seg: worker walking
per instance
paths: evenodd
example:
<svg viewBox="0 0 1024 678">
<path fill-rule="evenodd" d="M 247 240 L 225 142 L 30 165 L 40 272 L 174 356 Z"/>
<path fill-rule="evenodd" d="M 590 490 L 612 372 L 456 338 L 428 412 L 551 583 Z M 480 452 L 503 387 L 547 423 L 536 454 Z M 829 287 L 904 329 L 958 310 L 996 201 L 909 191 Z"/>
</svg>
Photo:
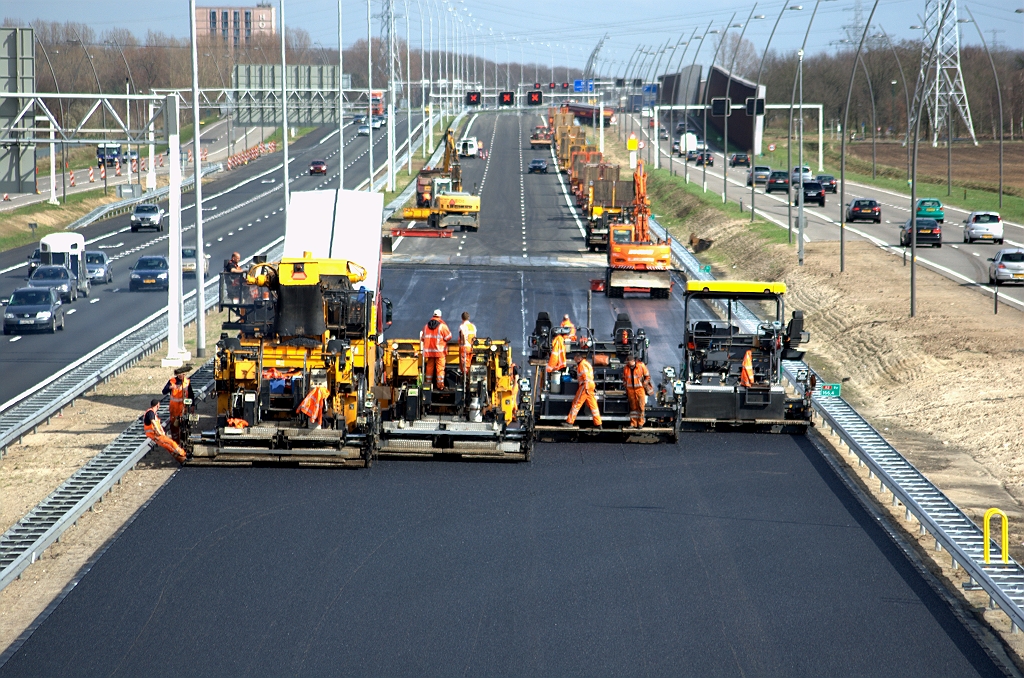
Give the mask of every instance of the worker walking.
<svg viewBox="0 0 1024 678">
<path fill-rule="evenodd" d="M 588 406 L 591 412 L 594 427 L 600 427 L 602 423 L 595 394 L 595 384 L 593 368 L 581 352 L 574 355 L 577 371 L 578 388 L 566 421 L 562 426 L 574 426 L 576 418 L 584 403 Z"/>
<path fill-rule="evenodd" d="M 432 318 L 425 326 L 420 335 L 425 365 L 424 370 L 424 379 L 428 384 L 433 377 L 437 389 L 443 390 L 445 386 L 445 366 L 447 351 L 447 342 L 453 337 L 442 317 L 441 309 L 435 309 Z"/>
<path fill-rule="evenodd" d="M 570 319 L 569 315 L 565 314 L 562 321 L 560 326 L 569 330 L 566 341 L 571 342 L 576 341 L 576 328 Z"/>
<path fill-rule="evenodd" d="M 188 399 L 194 402 L 194 393 L 188 375 L 191 365 L 186 365 L 175 369 L 173 376 L 163 388 L 163 394 L 169 396 L 169 425 L 172 438 L 180 443 L 181 420 L 186 414 L 187 408 L 184 401 Z"/>
<path fill-rule="evenodd" d="M 623 380 L 630 411 L 630 424 L 632 428 L 641 428 L 645 422 L 645 409 L 647 396 L 653 393 L 653 386 L 648 368 L 642 361 L 637 360 L 634 355 L 630 354 L 623 369 Z"/>
<path fill-rule="evenodd" d="M 476 326 L 470 322 L 470 314 L 464 311 L 461 316 L 463 321 L 459 327 L 460 368 L 463 375 L 468 375 L 470 365 L 473 355 L 473 347 L 477 334 Z"/>
<path fill-rule="evenodd" d="M 563 330 L 557 329 L 551 343 L 551 349 L 548 362 L 546 369 L 547 373 L 564 370 L 566 367 L 566 357 L 565 334 Z"/>
<path fill-rule="evenodd" d="M 156 399 L 152 399 L 150 407 L 143 416 L 144 429 L 146 436 L 152 440 L 159 446 L 165 449 L 174 459 L 180 463 L 184 463 L 186 459 L 186 455 L 183 449 L 169 436 L 165 432 L 161 424 L 158 412 L 160 401 Z"/>
</svg>

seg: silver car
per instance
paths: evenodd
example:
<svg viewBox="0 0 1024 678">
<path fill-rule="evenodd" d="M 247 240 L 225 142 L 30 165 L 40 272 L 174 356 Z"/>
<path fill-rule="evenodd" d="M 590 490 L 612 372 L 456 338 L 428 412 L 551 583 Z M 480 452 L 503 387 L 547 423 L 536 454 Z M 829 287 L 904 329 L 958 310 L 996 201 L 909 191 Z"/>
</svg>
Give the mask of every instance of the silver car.
<svg viewBox="0 0 1024 678">
<path fill-rule="evenodd" d="M 188 277 L 196 277 L 197 273 L 196 260 L 197 262 L 197 253 L 196 248 L 182 248 L 182 275 Z M 209 272 L 209 263 L 210 255 L 204 255 L 204 278 L 208 276 Z"/>
<path fill-rule="evenodd" d="M 750 186 L 752 182 L 758 184 L 766 184 L 772 172 L 771 166 L 754 166 L 747 174 L 746 186 Z"/>
<path fill-rule="evenodd" d="M 1012 282 L 1024 284 L 1024 249 L 1015 248 L 1000 250 L 995 256 L 989 259 L 988 275 L 990 284 L 1000 285 L 1007 282 Z"/>
<path fill-rule="evenodd" d="M 977 240 L 985 241 L 1003 244 L 1003 223 L 999 213 L 988 211 L 977 211 L 971 213 L 963 223 L 963 243 L 972 243 Z"/>
<path fill-rule="evenodd" d="M 362 124 L 357 129 L 357 136 L 369 136 L 371 131 L 370 125 Z"/>
<path fill-rule="evenodd" d="M 162 231 L 162 217 L 165 211 L 157 205 L 149 204 L 139 204 L 135 206 L 130 218 L 130 230 L 134 233 L 143 228 L 152 228 L 159 232 Z"/>
<path fill-rule="evenodd" d="M 63 301 L 70 303 L 76 300 L 79 294 L 79 285 L 77 279 L 71 271 L 64 266 L 54 265 L 42 265 L 37 268 L 27 280 L 29 288 L 47 288 L 54 289 L 60 296 Z M 88 296 L 87 292 L 82 296 Z"/>
<path fill-rule="evenodd" d="M 86 269 L 90 281 L 94 283 L 111 283 L 113 278 L 113 265 L 105 253 L 101 251 L 85 251 L 85 257 Z"/>
<path fill-rule="evenodd" d="M 815 181 L 815 177 L 811 171 L 810 167 L 805 165 L 802 169 L 798 166 L 794 166 L 791 171 L 790 179 L 792 185 L 798 185 L 800 182 L 800 176 L 803 175 L 803 183 Z"/>
</svg>

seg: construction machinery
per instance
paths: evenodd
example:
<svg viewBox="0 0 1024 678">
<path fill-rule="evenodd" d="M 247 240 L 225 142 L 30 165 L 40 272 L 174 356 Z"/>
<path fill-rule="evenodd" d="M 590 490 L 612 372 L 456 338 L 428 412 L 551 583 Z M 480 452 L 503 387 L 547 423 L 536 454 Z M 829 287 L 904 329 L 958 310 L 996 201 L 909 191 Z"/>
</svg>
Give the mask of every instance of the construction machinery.
<svg viewBox="0 0 1024 678">
<path fill-rule="evenodd" d="M 478 231 L 479 226 L 480 196 L 463 191 L 461 168 L 458 149 L 453 131 L 449 129 L 445 135 L 445 150 L 442 167 L 438 168 L 423 168 L 417 179 L 417 207 L 403 209 L 403 218 L 408 221 L 420 221 L 426 223 L 429 228 L 440 229 L 454 229 Z"/>
<path fill-rule="evenodd" d="M 552 144 L 552 135 L 550 129 L 543 125 L 536 126 L 530 136 L 530 145 L 531 149 L 540 148 L 550 148 Z"/>
<path fill-rule="evenodd" d="M 613 298 L 622 297 L 625 292 L 648 293 L 651 298 L 668 299 L 672 290 L 671 263 L 671 244 L 669 240 L 660 240 L 653 237 L 649 224 L 650 206 L 647 190 L 647 177 L 642 160 L 638 160 L 637 167 L 634 173 L 634 196 L 631 214 L 621 222 L 609 224 L 608 263 L 603 287 L 607 296 Z"/>
<path fill-rule="evenodd" d="M 786 284 L 777 282 L 688 281 L 686 285 L 684 312 L 683 360 L 678 374 L 665 374 L 657 394 L 659 404 L 681 406 L 683 414 L 679 421 L 680 430 L 738 429 L 787 433 L 804 433 L 811 422 L 810 394 L 814 391 L 813 374 L 798 376 L 805 381 L 801 395 L 788 393 L 782 382 L 782 360 L 802 360 L 804 353 L 796 347 L 809 341 L 809 334 L 803 330 L 803 311 L 795 310 L 788 324 L 784 326 Z"/>
<path fill-rule="evenodd" d="M 618 180 L 618 166 L 604 166 L 598 177 L 588 181 L 586 201 L 582 209 L 586 218 L 586 243 L 589 251 L 607 251 L 610 238 L 610 231 L 613 224 L 625 223 L 631 218 L 634 201 L 634 182 L 630 180 Z"/>
<path fill-rule="evenodd" d="M 539 312 L 529 342 L 533 397 L 533 416 L 537 439 L 541 441 L 575 441 L 584 440 L 644 443 L 671 442 L 676 441 L 679 403 L 670 401 L 649 406 L 645 411 L 646 424 L 638 429 L 630 428 L 630 408 L 624 385 L 623 370 L 627 357 L 632 355 L 646 364 L 648 357 L 648 339 L 643 328 L 634 328 L 627 313 L 618 313 L 611 334 L 601 339 L 591 328 L 579 327 L 575 340 L 568 340 L 568 329 L 553 326 L 548 312 Z M 576 427 L 568 428 L 562 425 L 570 411 L 578 386 L 574 370 L 574 356 L 582 353 L 594 368 L 595 392 L 603 425 L 596 427 L 585 417 L 578 418 Z M 547 366 L 556 334 L 562 334 L 566 344 L 566 369 L 547 372 Z"/>
<path fill-rule="evenodd" d="M 283 258 L 272 262 L 259 258 L 244 271 L 221 274 L 219 307 L 229 315 L 217 346 L 216 366 L 217 415 L 215 428 L 188 436 L 189 464 L 245 464 L 285 461 L 303 466 L 369 466 L 379 444 L 380 410 L 373 397 L 378 349 L 384 327 L 390 323 L 390 303 L 379 296 L 381 211 L 384 202 L 381 194 L 350 191 L 292 192 Z M 346 258 L 334 256 L 344 250 Z"/>
<path fill-rule="evenodd" d="M 460 363 L 460 347 L 454 343 L 448 346 L 445 361 L 445 388 L 439 389 L 425 377 L 423 348 L 420 339 L 388 339 L 383 346 L 382 365 L 382 383 L 373 390 L 381 406 L 382 422 L 380 456 L 427 457 L 455 455 L 465 458 L 482 458 L 496 460 L 529 461 L 534 440 L 529 395 L 530 382 L 519 377 L 508 340 L 475 339 L 467 373 L 463 374 Z"/>
</svg>

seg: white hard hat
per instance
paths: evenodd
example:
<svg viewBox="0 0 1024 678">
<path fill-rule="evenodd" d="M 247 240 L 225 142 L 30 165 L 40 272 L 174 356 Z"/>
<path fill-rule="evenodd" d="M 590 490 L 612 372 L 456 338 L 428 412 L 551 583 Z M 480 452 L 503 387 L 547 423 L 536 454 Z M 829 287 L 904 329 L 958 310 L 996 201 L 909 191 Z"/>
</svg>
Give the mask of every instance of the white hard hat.
<svg viewBox="0 0 1024 678">
<path fill-rule="evenodd" d="M 440 309 L 435 309 L 433 312 L 433 316 L 440 317 L 442 317 L 442 313 Z"/>
</svg>

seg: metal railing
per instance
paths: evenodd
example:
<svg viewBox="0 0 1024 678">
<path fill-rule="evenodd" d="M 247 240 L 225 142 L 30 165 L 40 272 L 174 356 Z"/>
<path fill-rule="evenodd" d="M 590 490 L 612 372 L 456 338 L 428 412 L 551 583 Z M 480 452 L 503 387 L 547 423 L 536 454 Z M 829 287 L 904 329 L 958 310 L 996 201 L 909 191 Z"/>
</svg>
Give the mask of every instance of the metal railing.
<svg viewBox="0 0 1024 678">
<path fill-rule="evenodd" d="M 952 556 L 954 567 L 963 567 L 972 579 L 964 586 L 965 590 L 983 590 L 989 595 L 991 603 L 997 605 L 1010 619 L 1013 633 L 1024 626 L 1024 568 L 1010 557 L 1003 562 L 985 562 L 987 553 L 985 534 L 962 510 L 900 453 L 842 397 L 820 396 L 822 378 L 816 374 L 818 386 L 812 395 L 812 406 L 824 422 L 879 480 L 881 489 L 887 491 L 905 507 L 907 520 L 913 516 L 924 530 L 935 539 L 936 548 L 945 550 Z M 691 279 L 714 280 L 713 274 L 703 271 L 697 259 L 673 239 L 672 254 Z M 796 390 L 802 394 L 800 371 L 817 374 L 803 361 L 783 361 L 783 375 Z M 658 237 L 665 238 L 666 230 L 652 218 L 651 223 Z M 752 313 L 744 321 L 757 320 Z"/>
</svg>

